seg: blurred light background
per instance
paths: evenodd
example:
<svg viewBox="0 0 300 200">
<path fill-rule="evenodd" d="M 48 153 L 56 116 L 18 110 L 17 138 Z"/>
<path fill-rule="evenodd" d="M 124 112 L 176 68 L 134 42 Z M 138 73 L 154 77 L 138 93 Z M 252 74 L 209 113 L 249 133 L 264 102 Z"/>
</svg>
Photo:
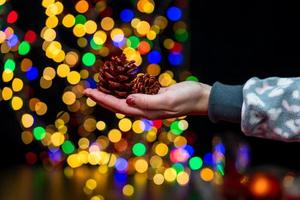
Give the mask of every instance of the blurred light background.
<svg viewBox="0 0 300 200">
<path fill-rule="evenodd" d="M 6 199 L 153 199 L 299 199 L 299 143 L 286 143 L 246 137 L 241 133 L 239 125 L 223 124 L 213 124 L 205 117 L 184 117 L 164 120 L 151 120 L 133 118 L 110 112 L 96 105 L 92 100 L 82 96 L 83 89 L 88 87 L 95 88 L 97 83 L 97 72 L 102 63 L 112 55 L 124 53 L 129 60 L 135 60 L 141 72 L 156 75 L 163 87 L 185 80 L 199 81 L 212 84 L 216 81 L 231 84 L 242 84 L 251 77 L 288 76 L 298 76 L 300 63 L 299 34 L 297 23 L 300 18 L 298 8 L 293 2 L 251 1 L 229 1 L 203 0 L 199 1 L 173 0 L 156 1 L 152 0 L 18 0 L 0 0 L 0 62 L 1 66 L 0 91 L 0 138 L 1 163 L 0 199 Z"/>
</svg>

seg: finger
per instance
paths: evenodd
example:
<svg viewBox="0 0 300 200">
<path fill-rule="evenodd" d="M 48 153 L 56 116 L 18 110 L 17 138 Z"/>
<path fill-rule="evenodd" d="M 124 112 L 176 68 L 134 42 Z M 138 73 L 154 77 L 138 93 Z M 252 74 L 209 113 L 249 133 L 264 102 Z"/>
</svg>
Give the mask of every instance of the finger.
<svg viewBox="0 0 300 200">
<path fill-rule="evenodd" d="M 163 93 L 161 94 L 152 95 L 140 94 L 133 94 L 128 96 L 126 100 L 126 103 L 129 105 L 137 107 L 142 109 L 151 110 L 161 110 L 168 109 L 166 105 L 166 98 L 164 94 Z"/>
<path fill-rule="evenodd" d="M 130 106 L 127 104 L 125 99 L 119 99 L 111 95 L 106 94 L 101 92 L 96 89 L 86 89 L 84 92 L 85 95 L 89 97 L 102 106 L 114 112 L 122 113 L 122 114 L 134 116 L 145 116 L 146 111 L 135 107 Z"/>
</svg>

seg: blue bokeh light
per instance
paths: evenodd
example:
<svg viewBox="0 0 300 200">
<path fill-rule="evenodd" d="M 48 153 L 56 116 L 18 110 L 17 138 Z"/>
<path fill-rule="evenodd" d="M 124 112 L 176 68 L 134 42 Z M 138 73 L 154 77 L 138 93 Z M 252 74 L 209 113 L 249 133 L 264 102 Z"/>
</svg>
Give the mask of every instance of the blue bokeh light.
<svg viewBox="0 0 300 200">
<path fill-rule="evenodd" d="M 167 17 L 170 19 L 168 20 L 174 21 L 178 21 L 182 16 L 182 11 L 177 7 L 173 6 L 173 7 L 168 8 L 167 13 Z"/>
<path fill-rule="evenodd" d="M 129 22 L 134 18 L 134 14 L 132 10 L 129 9 L 125 9 L 120 12 L 120 17 L 123 22 Z"/>
<path fill-rule="evenodd" d="M 117 170 L 117 171 L 121 172 L 125 172 L 127 169 L 128 165 L 127 161 L 123 158 L 120 157 L 116 160 L 115 167 Z"/>
<path fill-rule="evenodd" d="M 177 66 L 182 64 L 183 62 L 183 55 L 179 53 L 170 53 L 168 57 L 169 63 L 172 65 Z"/>
<path fill-rule="evenodd" d="M 213 166 L 214 164 L 213 157 L 212 153 L 208 153 L 204 155 L 203 160 L 205 165 L 209 166 Z"/>
<path fill-rule="evenodd" d="M 38 76 L 38 69 L 36 67 L 32 66 L 33 67 L 30 67 L 26 73 L 26 78 L 31 81 L 31 80 L 35 80 Z"/>
<path fill-rule="evenodd" d="M 153 50 L 155 51 L 152 51 L 148 54 L 147 59 L 149 63 L 154 64 L 158 64 L 161 60 L 161 55 L 159 51 Z"/>
</svg>

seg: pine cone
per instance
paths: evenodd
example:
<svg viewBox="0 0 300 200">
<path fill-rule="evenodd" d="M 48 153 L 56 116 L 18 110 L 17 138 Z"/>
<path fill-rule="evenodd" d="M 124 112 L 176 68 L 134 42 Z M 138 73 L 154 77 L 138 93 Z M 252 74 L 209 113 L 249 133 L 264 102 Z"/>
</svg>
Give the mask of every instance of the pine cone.
<svg viewBox="0 0 300 200">
<path fill-rule="evenodd" d="M 156 77 L 148 74 L 144 74 L 139 76 L 138 76 L 133 80 L 132 93 L 136 93 L 151 94 L 157 94 L 160 88 L 160 84 Z"/>
<path fill-rule="evenodd" d="M 136 76 L 137 72 L 137 67 L 134 63 L 134 61 L 127 61 L 125 56 L 126 55 L 122 54 L 119 56 L 115 56 L 111 57 L 111 59 L 103 63 L 105 64 L 100 69 L 98 78 L 99 78 L 98 86 L 98 90 L 99 90 L 105 93 L 113 95 L 119 98 L 126 98 L 131 92 L 132 86 L 132 82 Z"/>
</svg>

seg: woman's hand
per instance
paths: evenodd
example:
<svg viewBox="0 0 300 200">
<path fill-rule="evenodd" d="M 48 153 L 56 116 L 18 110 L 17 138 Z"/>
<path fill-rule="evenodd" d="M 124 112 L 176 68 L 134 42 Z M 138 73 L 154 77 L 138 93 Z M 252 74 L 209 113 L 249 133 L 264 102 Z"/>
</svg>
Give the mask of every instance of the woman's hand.
<svg viewBox="0 0 300 200">
<path fill-rule="evenodd" d="M 127 97 L 127 99 L 119 99 L 111 95 L 105 94 L 96 89 L 86 89 L 84 92 L 85 95 L 89 97 L 100 105 L 114 112 L 120 113 L 131 116 L 137 116 L 149 119 L 157 119 L 170 118 L 182 116 L 187 115 L 207 115 L 208 111 L 208 101 L 210 93 L 211 86 L 201 83 L 190 81 L 184 81 L 165 88 L 161 88 L 158 94 L 154 95 L 138 94 L 132 94 Z"/>
</svg>

